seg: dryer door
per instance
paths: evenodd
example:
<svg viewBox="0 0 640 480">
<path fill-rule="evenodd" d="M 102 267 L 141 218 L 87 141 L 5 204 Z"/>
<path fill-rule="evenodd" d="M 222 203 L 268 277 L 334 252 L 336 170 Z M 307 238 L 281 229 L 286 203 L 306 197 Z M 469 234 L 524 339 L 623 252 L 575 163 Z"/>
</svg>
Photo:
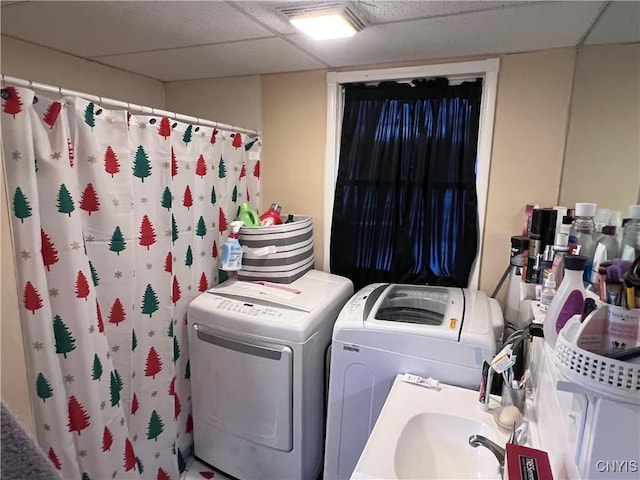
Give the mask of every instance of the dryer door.
<svg viewBox="0 0 640 480">
<path fill-rule="evenodd" d="M 209 441 L 225 443 L 230 435 L 278 450 L 289 452 L 292 448 L 292 395 L 293 353 L 290 347 L 221 333 L 201 324 L 193 324 L 190 338 L 191 374 L 194 420 L 194 429 L 200 421 L 212 427 Z"/>
</svg>

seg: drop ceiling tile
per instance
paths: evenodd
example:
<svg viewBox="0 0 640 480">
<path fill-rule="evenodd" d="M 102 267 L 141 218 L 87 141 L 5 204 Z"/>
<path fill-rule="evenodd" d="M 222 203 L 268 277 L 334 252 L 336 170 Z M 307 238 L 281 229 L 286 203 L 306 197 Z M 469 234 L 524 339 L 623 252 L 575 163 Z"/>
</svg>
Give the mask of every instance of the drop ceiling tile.
<svg viewBox="0 0 640 480">
<path fill-rule="evenodd" d="M 571 46 L 575 46 L 596 17 L 602 2 L 553 2 L 525 6 L 407 22 L 370 26 L 349 39 L 316 42 L 303 35 L 298 34 L 290 37 L 295 42 L 333 67 L 342 67 L 402 61 L 423 60 L 468 55 L 492 53 L 504 53 Z"/>
<path fill-rule="evenodd" d="M 2 9 L 1 28 L 4 34 L 78 56 L 85 57 L 162 49 L 272 36 L 271 32 L 251 20 L 224 2 L 208 1 L 99 1 L 84 2 L 49 1 L 20 3 Z"/>
<path fill-rule="evenodd" d="M 628 43 L 640 42 L 640 2 L 636 1 L 616 1 L 611 2 L 585 40 L 584 44 Z"/>
<path fill-rule="evenodd" d="M 298 48 L 279 38 L 233 42 L 224 44 L 192 47 L 160 51 L 121 55 L 98 57 L 94 61 L 144 75 L 163 81 L 170 81 L 273 73 L 308 70 L 326 68 L 325 64 L 302 52 Z"/>
</svg>

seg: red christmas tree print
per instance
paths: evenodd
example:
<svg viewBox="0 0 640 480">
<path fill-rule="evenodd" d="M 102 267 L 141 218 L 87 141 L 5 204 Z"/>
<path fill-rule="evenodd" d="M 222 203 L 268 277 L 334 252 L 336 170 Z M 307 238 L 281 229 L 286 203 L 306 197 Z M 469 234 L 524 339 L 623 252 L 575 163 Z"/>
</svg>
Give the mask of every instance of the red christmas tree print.
<svg viewBox="0 0 640 480">
<path fill-rule="evenodd" d="M 242 137 L 241 134 L 236 132 L 233 136 L 232 146 L 237 149 L 241 147 L 243 145 L 242 141 Z"/>
<path fill-rule="evenodd" d="M 126 319 L 126 314 L 123 306 L 119 298 L 116 298 L 112 305 L 109 317 L 109 323 L 112 323 L 117 325 Z"/>
<path fill-rule="evenodd" d="M 190 413 L 187 418 L 185 429 L 185 433 L 190 433 L 193 429 L 193 421 L 192 416 Z"/>
<path fill-rule="evenodd" d="M 128 471 L 134 469 L 136 465 L 136 459 L 134 451 L 133 446 L 127 437 L 125 442 L 124 461 L 124 467 L 125 471 Z"/>
<path fill-rule="evenodd" d="M 212 252 L 212 256 L 213 258 L 217 258 L 218 256 L 218 252 L 217 243 L 215 240 L 213 243 Z"/>
<path fill-rule="evenodd" d="M 15 87 L 11 86 L 6 86 L 3 93 L 2 97 L 4 101 L 3 111 L 8 114 L 12 115 L 14 119 L 16 114 L 22 112 L 22 102 L 19 94 Z"/>
<path fill-rule="evenodd" d="M 61 464 L 55 452 L 52 447 L 49 449 L 48 456 L 49 460 L 50 460 L 57 470 L 61 470 Z"/>
<path fill-rule="evenodd" d="M 157 352 L 154 347 L 150 347 L 146 361 L 145 372 L 145 376 L 150 376 L 154 379 L 157 374 L 162 370 L 162 362 Z"/>
<path fill-rule="evenodd" d="M 207 167 L 206 162 L 204 157 L 201 153 L 197 160 L 196 167 L 196 175 L 200 176 L 202 178 L 206 175 L 207 171 Z"/>
<path fill-rule="evenodd" d="M 138 411 L 139 405 L 137 397 L 138 396 L 134 393 L 132 398 L 131 405 L 131 415 L 136 415 L 134 414 Z"/>
<path fill-rule="evenodd" d="M 244 162 L 243 161 L 239 177 L 239 179 L 246 177 L 246 166 Z"/>
<path fill-rule="evenodd" d="M 75 156 L 74 155 L 74 149 L 73 147 L 70 139 L 67 139 L 68 154 L 70 167 L 72 167 L 73 169 Z"/>
<path fill-rule="evenodd" d="M 98 329 L 99 333 L 103 333 L 104 331 L 104 325 L 100 307 L 98 302 L 96 299 L 97 319 L 98 325 Z"/>
<path fill-rule="evenodd" d="M 50 266 L 58 262 L 58 252 L 50 238 L 41 228 L 41 241 L 42 245 L 41 252 L 44 264 L 48 271 L 50 271 Z"/>
<path fill-rule="evenodd" d="M 214 478 L 215 475 L 214 472 L 208 471 L 200 471 L 199 473 L 202 478 L 209 479 Z"/>
<path fill-rule="evenodd" d="M 146 246 L 148 251 L 150 245 L 153 245 L 156 241 L 156 234 L 154 228 L 147 215 L 144 215 L 141 224 L 140 231 L 139 244 L 142 246 Z"/>
<path fill-rule="evenodd" d="M 35 311 L 42 308 L 43 304 L 41 296 L 37 290 L 30 281 L 27 281 L 25 286 L 23 299 L 25 308 L 35 314 Z"/>
<path fill-rule="evenodd" d="M 181 411 L 181 404 L 178 395 L 174 395 L 174 420 L 178 420 L 177 419 Z"/>
<path fill-rule="evenodd" d="M 169 391 L 168 390 L 169 395 L 175 395 L 175 383 L 176 377 L 174 376 L 170 384 Z"/>
<path fill-rule="evenodd" d="M 58 118 L 62 106 L 60 102 L 54 102 L 49 105 L 43 117 L 43 121 L 50 126 L 51 130 L 53 128 Z"/>
<path fill-rule="evenodd" d="M 181 291 L 180 287 L 179 282 L 176 276 L 173 277 L 172 292 L 172 302 L 175 306 L 181 297 Z"/>
<path fill-rule="evenodd" d="M 80 208 L 85 211 L 86 211 L 90 216 L 92 212 L 98 211 L 100 207 L 100 203 L 97 195 L 92 183 L 88 183 L 83 192 L 80 203 Z"/>
<path fill-rule="evenodd" d="M 210 141 L 211 144 L 215 144 L 217 139 L 216 139 L 218 132 L 218 130 L 214 128 L 212 132 L 212 135 Z"/>
<path fill-rule="evenodd" d="M 173 147 L 171 149 L 171 173 L 172 177 L 175 177 L 178 173 L 178 165 L 175 153 Z"/>
<path fill-rule="evenodd" d="M 208 281 L 206 276 L 204 272 L 201 275 L 199 282 L 198 291 L 202 293 L 203 292 L 205 292 L 208 288 Z"/>
<path fill-rule="evenodd" d="M 68 408 L 69 432 L 77 432 L 79 436 L 82 430 L 86 428 L 90 425 L 90 417 L 85 410 L 82 404 L 77 400 L 75 396 L 71 396 L 69 399 Z"/>
<path fill-rule="evenodd" d="M 228 228 L 228 222 L 224 212 L 222 208 L 219 208 L 219 231 L 220 233 L 224 233 Z"/>
<path fill-rule="evenodd" d="M 189 186 L 187 185 L 184 192 L 183 199 L 183 206 L 185 206 L 188 210 L 193 204 L 193 200 L 191 190 Z"/>
<path fill-rule="evenodd" d="M 168 252 L 168 253 L 165 259 L 164 267 L 164 271 L 170 273 L 171 275 L 172 271 L 173 260 L 173 256 L 172 252 Z"/>
<path fill-rule="evenodd" d="M 253 174 L 254 177 L 259 178 L 260 176 L 260 163 L 259 159 L 256 163 L 254 167 Z"/>
<path fill-rule="evenodd" d="M 106 173 L 110 174 L 112 179 L 116 173 L 119 173 L 120 169 L 120 165 L 117 156 L 113 150 L 111 146 L 107 146 L 105 153 L 104 162 L 104 166 Z"/>
<path fill-rule="evenodd" d="M 109 451 L 113 443 L 113 437 L 109 428 L 105 426 L 103 433 L 102 446 L 102 452 Z"/>
<path fill-rule="evenodd" d="M 84 298 L 86 301 L 90 291 L 89 289 L 89 285 L 85 276 L 82 271 L 78 271 L 76 282 L 76 286 L 75 290 L 76 298 Z"/>
<path fill-rule="evenodd" d="M 168 473 L 161 468 L 159 468 L 157 474 L 156 480 L 171 480 L 171 478 Z"/>
<path fill-rule="evenodd" d="M 161 136 L 166 140 L 171 134 L 171 128 L 169 119 L 167 117 L 163 117 L 160 122 L 158 129 L 158 134 Z"/>
</svg>

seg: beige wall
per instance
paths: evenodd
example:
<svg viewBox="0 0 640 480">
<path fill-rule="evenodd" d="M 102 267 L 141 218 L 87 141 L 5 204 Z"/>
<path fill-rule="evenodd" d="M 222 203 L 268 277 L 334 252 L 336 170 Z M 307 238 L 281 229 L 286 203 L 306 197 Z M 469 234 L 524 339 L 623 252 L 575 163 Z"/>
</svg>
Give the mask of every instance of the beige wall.
<svg viewBox="0 0 640 480">
<path fill-rule="evenodd" d="M 590 46 L 581 48 L 578 53 L 565 161 L 560 199 L 561 203 L 567 205 L 588 201 L 597 203 L 601 207 L 619 210 L 626 216 L 628 205 L 638 203 L 640 192 L 640 43 L 625 45 Z"/>
</svg>

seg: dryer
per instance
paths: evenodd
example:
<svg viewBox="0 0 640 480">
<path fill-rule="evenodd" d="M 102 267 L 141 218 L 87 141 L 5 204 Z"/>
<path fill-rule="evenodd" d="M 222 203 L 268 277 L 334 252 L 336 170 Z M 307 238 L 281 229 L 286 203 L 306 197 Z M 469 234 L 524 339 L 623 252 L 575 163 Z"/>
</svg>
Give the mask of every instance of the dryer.
<svg viewBox="0 0 640 480">
<path fill-rule="evenodd" d="M 316 479 L 322 470 L 326 380 L 325 360 L 333 326 L 340 309 L 353 293 L 352 284 L 347 278 L 312 270 L 290 284 L 230 280 L 196 297 L 188 306 L 188 320 L 192 397 L 194 446 L 195 456 L 228 474 L 241 479 Z"/>
<path fill-rule="evenodd" d="M 334 326 L 331 356 L 324 472 L 324 479 L 348 479 L 351 475 L 397 374 L 411 373 L 434 378 L 448 384 L 473 389 L 479 386 L 483 361 L 490 361 L 501 339 L 504 326 L 502 313 L 498 302 L 480 291 L 458 288 L 392 284 L 372 284 L 357 292 L 343 308 Z"/>
</svg>

